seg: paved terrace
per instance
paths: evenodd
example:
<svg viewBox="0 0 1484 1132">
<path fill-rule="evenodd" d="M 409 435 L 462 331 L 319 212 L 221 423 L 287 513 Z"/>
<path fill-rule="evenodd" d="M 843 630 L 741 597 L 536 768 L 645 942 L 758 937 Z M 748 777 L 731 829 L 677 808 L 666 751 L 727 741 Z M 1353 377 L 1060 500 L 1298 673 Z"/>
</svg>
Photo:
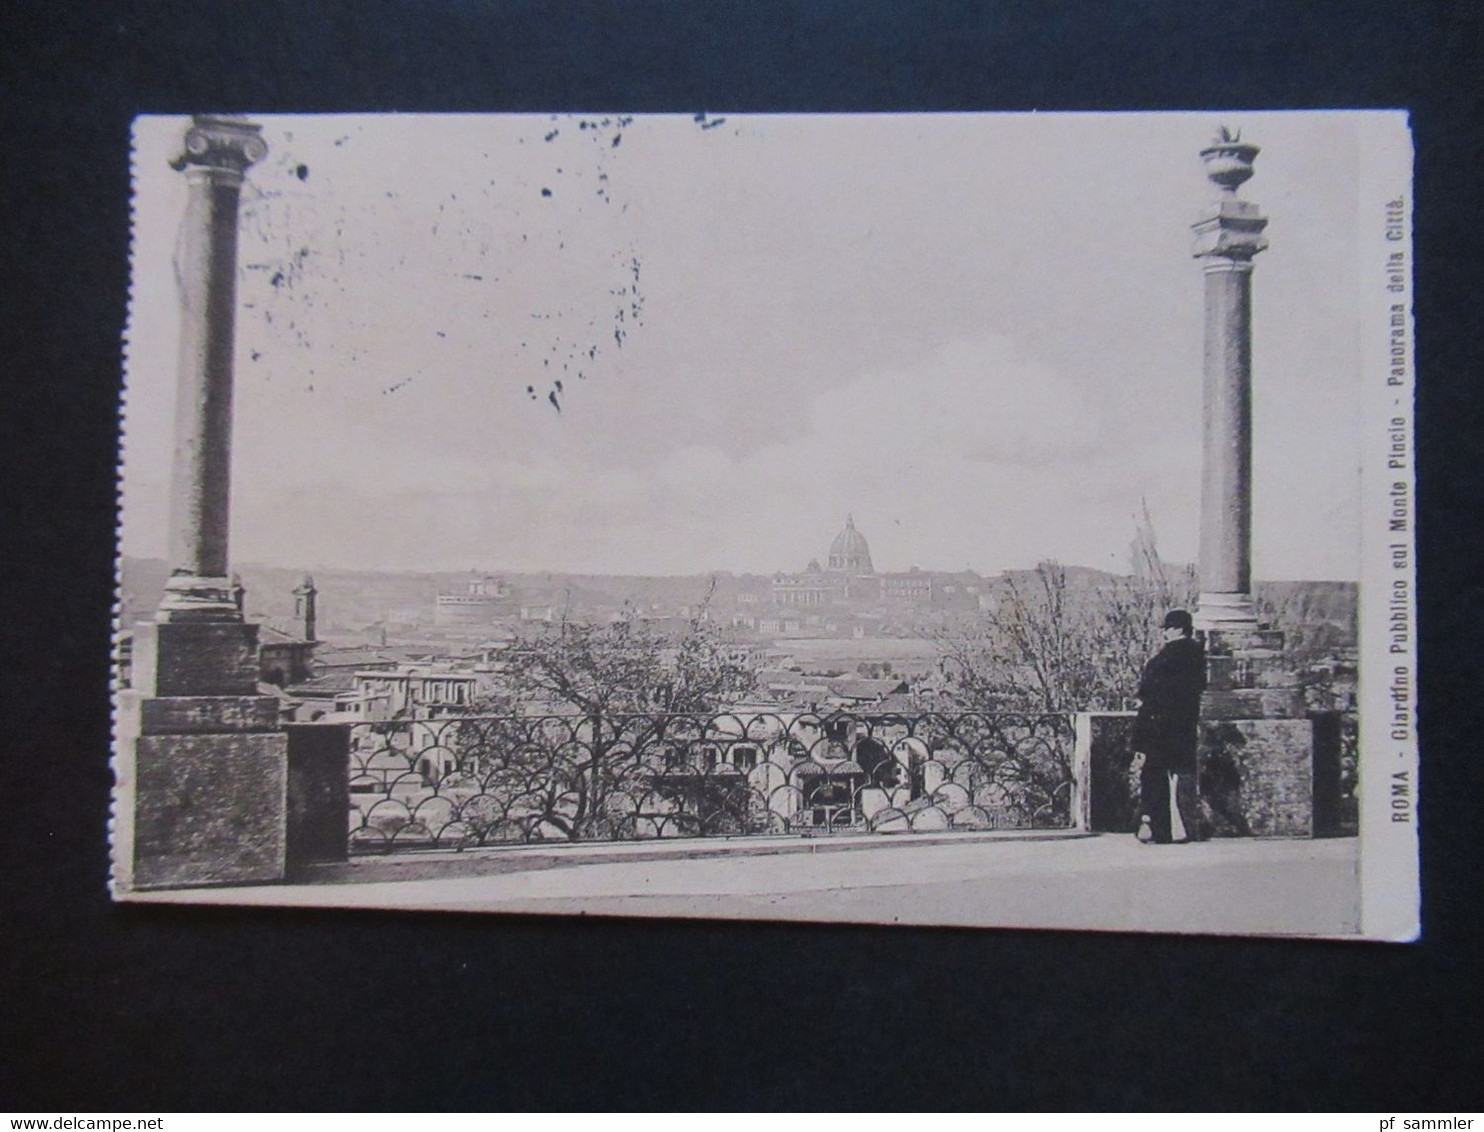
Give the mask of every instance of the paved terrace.
<svg viewBox="0 0 1484 1132">
<path fill-rule="evenodd" d="M 315 867 L 293 884 L 133 894 L 130 900 L 240 904 L 318 906 L 763 920 L 866 921 L 905 924 L 1347 936 L 1358 932 L 1358 840 L 1220 840 L 1181 846 L 1141 845 L 1130 835 L 1004 832 L 801 839 L 797 837 L 497 848 L 465 852 L 358 858 L 346 864 Z"/>
</svg>

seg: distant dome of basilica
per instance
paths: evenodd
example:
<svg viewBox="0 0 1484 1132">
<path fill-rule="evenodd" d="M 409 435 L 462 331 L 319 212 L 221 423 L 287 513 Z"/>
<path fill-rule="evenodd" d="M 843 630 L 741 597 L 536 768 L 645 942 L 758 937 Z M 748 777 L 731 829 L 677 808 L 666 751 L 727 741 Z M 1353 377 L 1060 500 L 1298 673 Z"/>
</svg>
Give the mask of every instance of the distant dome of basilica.
<svg viewBox="0 0 1484 1132">
<path fill-rule="evenodd" d="M 874 573 L 867 540 L 854 526 L 853 515 L 847 517 L 846 526 L 834 539 L 829 552 L 828 561 L 830 570 L 861 574 L 869 574 Z"/>
</svg>

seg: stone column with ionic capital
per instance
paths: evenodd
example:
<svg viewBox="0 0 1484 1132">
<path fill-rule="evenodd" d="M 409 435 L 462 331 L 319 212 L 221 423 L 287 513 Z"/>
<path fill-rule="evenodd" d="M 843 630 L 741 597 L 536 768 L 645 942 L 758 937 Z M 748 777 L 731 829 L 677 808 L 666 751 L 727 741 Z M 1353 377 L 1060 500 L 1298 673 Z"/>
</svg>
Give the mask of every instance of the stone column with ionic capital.
<svg viewBox="0 0 1484 1132">
<path fill-rule="evenodd" d="M 228 116 L 198 115 L 186 130 L 180 155 L 171 165 L 189 181 L 177 261 L 181 320 L 179 344 L 169 558 L 171 574 L 158 616 L 160 621 L 237 621 L 242 613 L 233 598 L 228 565 L 229 498 L 239 196 L 246 169 L 267 156 L 260 126 Z"/>
<path fill-rule="evenodd" d="M 1254 203 L 1237 198 L 1237 189 L 1253 175 L 1253 163 L 1260 150 L 1223 127 L 1217 139 L 1201 152 L 1208 177 L 1223 193 L 1193 226 L 1195 238 L 1194 256 L 1203 262 L 1205 283 L 1204 408 L 1204 448 L 1199 569 L 1200 595 L 1196 621 L 1205 630 L 1255 633 L 1259 628 L 1253 604 L 1251 573 L 1251 469 L 1252 455 L 1251 364 L 1251 281 L 1254 257 L 1268 246 L 1263 232 L 1268 222 Z"/>
</svg>

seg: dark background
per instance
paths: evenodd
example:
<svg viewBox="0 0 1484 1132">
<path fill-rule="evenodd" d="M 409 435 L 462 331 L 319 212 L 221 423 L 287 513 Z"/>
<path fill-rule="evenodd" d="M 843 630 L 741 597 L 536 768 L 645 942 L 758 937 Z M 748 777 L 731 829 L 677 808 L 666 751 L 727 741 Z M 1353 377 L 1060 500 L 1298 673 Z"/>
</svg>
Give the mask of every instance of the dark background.
<svg viewBox="0 0 1484 1132">
<path fill-rule="evenodd" d="M 1044 3 L 396 2 L 63 4 L 11 2 L 0 15 L 3 316 L 3 714 L 0 729 L 0 1108 L 67 1110 L 861 1107 L 1435 1109 L 1480 1108 L 1478 828 L 1481 783 L 1476 684 L 1480 597 L 1479 340 L 1480 8 L 1468 3 Z M 418 110 L 820 111 L 1332 107 L 1410 107 L 1417 145 L 1416 218 L 1425 940 L 1415 947 L 1054 933 L 732 925 L 340 912 L 112 908 L 105 897 L 108 721 L 106 697 L 118 387 L 128 259 L 127 125 L 140 112 Z"/>
</svg>

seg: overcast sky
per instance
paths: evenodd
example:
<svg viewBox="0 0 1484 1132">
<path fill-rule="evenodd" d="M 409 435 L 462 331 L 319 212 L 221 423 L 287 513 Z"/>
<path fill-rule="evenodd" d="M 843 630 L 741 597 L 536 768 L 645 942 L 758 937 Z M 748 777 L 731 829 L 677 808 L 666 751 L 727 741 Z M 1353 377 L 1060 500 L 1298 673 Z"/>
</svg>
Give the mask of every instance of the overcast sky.
<svg viewBox="0 0 1484 1132">
<path fill-rule="evenodd" d="M 259 117 L 271 153 L 247 178 L 241 227 L 232 560 L 291 566 L 666 573 L 797 569 L 824 551 L 850 511 L 882 569 L 1022 568 L 1044 558 L 1124 570 L 1141 500 L 1146 498 L 1165 558 L 1192 561 L 1198 541 L 1203 279 L 1187 227 L 1216 195 L 1197 156 L 1222 121 L 1264 148 L 1244 193 L 1272 218 L 1254 279 L 1255 571 L 1261 578 L 1356 578 L 1358 553 L 1357 177 L 1364 120 L 1352 115 L 725 116 Z M 186 119 L 142 118 L 135 125 L 135 250 L 126 403 L 124 552 L 163 557 L 176 338 L 175 251 L 186 181 L 170 168 Z"/>
</svg>

